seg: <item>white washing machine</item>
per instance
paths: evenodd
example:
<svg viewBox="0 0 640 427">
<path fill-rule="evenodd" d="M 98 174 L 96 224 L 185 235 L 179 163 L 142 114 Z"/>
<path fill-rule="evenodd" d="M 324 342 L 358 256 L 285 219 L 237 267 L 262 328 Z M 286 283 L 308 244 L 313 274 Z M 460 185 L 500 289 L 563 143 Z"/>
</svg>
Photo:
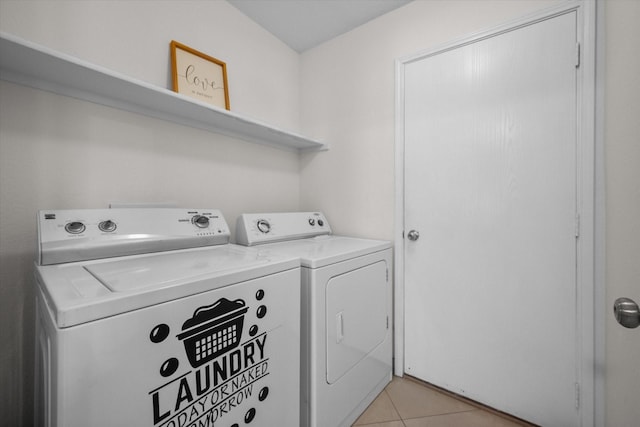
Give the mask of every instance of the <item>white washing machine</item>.
<svg viewBox="0 0 640 427">
<path fill-rule="evenodd" d="M 243 214 L 237 220 L 237 243 L 249 246 L 260 245 L 267 253 L 277 253 L 301 257 L 301 426 L 322 427 L 350 426 L 391 380 L 392 364 L 392 320 L 391 247 L 389 242 L 345 237 L 331 235 L 331 228 L 323 214 L 316 212 Z"/>
<path fill-rule="evenodd" d="M 254 249 L 229 244 L 229 229 L 220 211 L 208 209 L 106 209 L 92 210 L 41 211 L 38 215 L 38 259 L 36 263 L 37 297 L 36 425 L 55 427 L 100 427 L 104 426 L 177 427 L 299 426 L 299 407 L 290 403 L 299 400 L 299 279 L 300 273 L 298 257 L 261 253 Z"/>
</svg>

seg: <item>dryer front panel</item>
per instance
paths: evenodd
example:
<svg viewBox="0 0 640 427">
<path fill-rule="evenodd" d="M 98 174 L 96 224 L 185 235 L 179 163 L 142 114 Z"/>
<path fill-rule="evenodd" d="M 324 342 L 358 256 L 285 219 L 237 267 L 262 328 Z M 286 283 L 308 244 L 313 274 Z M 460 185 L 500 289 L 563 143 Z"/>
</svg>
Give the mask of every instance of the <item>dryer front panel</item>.
<svg viewBox="0 0 640 427">
<path fill-rule="evenodd" d="M 389 304 L 388 300 L 387 263 L 382 260 L 330 278 L 326 285 L 326 380 L 329 385 L 335 383 L 384 341 L 387 335 L 389 314 L 387 308 Z"/>
</svg>

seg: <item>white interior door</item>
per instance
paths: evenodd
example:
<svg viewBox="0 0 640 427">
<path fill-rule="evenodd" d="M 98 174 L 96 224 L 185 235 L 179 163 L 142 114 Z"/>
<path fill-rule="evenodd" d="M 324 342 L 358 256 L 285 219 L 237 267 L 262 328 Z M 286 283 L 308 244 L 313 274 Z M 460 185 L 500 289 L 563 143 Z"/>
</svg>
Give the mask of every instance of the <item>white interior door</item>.
<svg viewBox="0 0 640 427">
<path fill-rule="evenodd" d="M 417 60 L 404 66 L 405 162 L 405 232 L 419 231 L 418 240 L 405 239 L 405 371 L 409 374 L 543 426 L 579 426 L 580 420 L 577 408 L 579 351 L 576 286 L 576 194 L 577 62 L 576 11 L 504 32 Z"/>
</svg>

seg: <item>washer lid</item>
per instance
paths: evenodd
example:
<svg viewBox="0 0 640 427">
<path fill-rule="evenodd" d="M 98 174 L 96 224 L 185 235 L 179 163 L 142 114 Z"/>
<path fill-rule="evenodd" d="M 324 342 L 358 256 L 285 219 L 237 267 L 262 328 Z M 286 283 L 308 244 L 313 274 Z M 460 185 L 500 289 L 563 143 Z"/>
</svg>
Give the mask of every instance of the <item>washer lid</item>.
<svg viewBox="0 0 640 427">
<path fill-rule="evenodd" d="M 317 268 L 387 249 L 391 247 L 391 243 L 387 241 L 373 240 L 331 235 L 285 242 L 275 243 L 261 246 L 267 251 L 273 251 L 287 255 L 300 257 L 300 264 L 305 267 L 312 268 Z"/>
<path fill-rule="evenodd" d="M 157 289 L 166 287 L 189 280 L 193 280 L 202 277 L 215 278 L 227 273 L 266 264 L 270 260 L 256 253 L 224 248 L 227 250 L 212 251 L 190 251 L 161 254 L 144 258 L 127 258 L 104 263 L 85 265 L 84 269 L 86 270 L 112 292 L 128 292 L 149 289 Z"/>
<path fill-rule="evenodd" d="M 78 263 L 43 266 L 37 266 L 36 274 L 47 303 L 59 327 L 67 327 L 142 308 L 280 272 L 299 267 L 298 257 L 266 253 L 234 245 L 174 251 L 148 255 L 141 255 Z"/>
</svg>

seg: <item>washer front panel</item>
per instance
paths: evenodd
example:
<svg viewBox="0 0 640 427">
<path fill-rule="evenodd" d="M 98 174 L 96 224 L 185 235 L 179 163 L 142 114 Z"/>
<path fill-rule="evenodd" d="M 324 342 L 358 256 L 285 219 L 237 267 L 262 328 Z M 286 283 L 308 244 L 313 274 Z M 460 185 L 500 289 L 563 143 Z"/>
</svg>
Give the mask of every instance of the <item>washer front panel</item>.
<svg viewBox="0 0 640 427">
<path fill-rule="evenodd" d="M 43 298 L 39 295 L 39 334 L 47 345 L 39 354 L 39 366 L 47 367 L 44 383 L 50 390 L 43 398 L 52 409 L 46 413 L 50 427 L 94 427 L 121 426 L 154 427 L 255 425 L 260 426 L 298 426 L 300 409 L 294 403 L 299 399 L 299 367 L 300 311 L 299 268 L 290 270 L 64 329 L 57 328 Z"/>
</svg>

